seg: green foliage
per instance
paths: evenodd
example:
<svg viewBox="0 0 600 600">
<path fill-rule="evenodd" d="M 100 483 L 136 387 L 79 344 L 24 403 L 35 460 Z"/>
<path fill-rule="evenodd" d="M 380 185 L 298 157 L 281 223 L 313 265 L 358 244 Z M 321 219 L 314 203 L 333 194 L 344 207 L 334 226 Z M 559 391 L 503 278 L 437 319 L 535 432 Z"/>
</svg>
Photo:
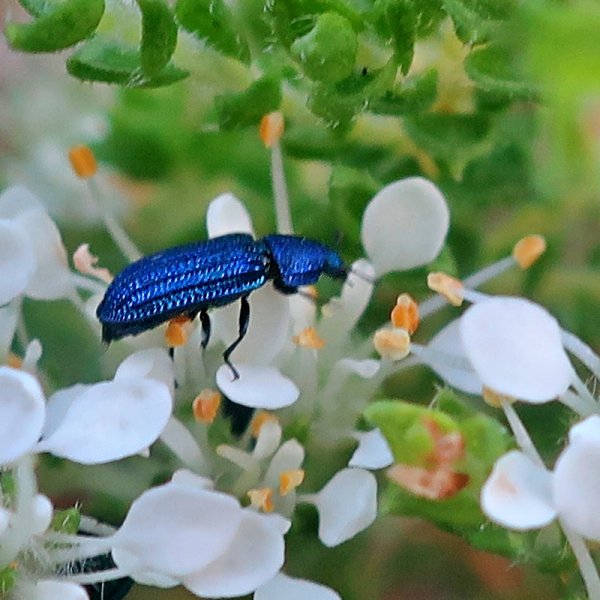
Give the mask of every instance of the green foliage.
<svg viewBox="0 0 600 600">
<path fill-rule="evenodd" d="M 58 510 L 54 512 L 50 526 L 52 530 L 60 533 L 76 535 L 79 531 L 81 516 L 79 509 L 75 507 L 63 510 Z"/>
<path fill-rule="evenodd" d="M 159 73 L 169 62 L 177 44 L 177 27 L 170 10 L 165 0 L 137 0 L 142 13 L 141 66 L 145 76 L 151 78 Z"/>
<path fill-rule="evenodd" d="M 0 570 L 0 596 L 8 595 L 10 591 L 14 588 L 18 581 L 18 572 L 16 568 L 12 564 Z"/>
</svg>

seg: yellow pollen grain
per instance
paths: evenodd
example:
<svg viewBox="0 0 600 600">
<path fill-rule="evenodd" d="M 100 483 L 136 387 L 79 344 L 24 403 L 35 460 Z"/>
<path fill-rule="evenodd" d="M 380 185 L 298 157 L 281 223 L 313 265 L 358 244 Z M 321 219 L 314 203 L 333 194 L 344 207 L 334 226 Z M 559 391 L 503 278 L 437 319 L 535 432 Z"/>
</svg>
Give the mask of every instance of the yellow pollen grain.
<svg viewBox="0 0 600 600">
<path fill-rule="evenodd" d="M 314 327 L 307 327 L 298 334 L 293 337 L 293 342 L 299 346 L 305 348 L 313 349 L 317 350 L 321 349 L 325 346 L 325 342 L 318 334 Z"/>
<path fill-rule="evenodd" d="M 68 154 L 72 168 L 78 177 L 85 179 L 92 177 L 97 173 L 97 163 L 94 155 L 92 151 L 88 146 L 82 145 L 71 147 Z"/>
<path fill-rule="evenodd" d="M 23 359 L 15 354 L 11 352 L 9 352 L 7 356 L 6 361 L 7 366 L 8 366 L 15 369 L 21 369 L 23 364 Z"/>
<path fill-rule="evenodd" d="M 276 416 L 266 411 L 262 410 L 262 411 L 257 412 L 252 421 L 250 427 L 251 433 L 253 437 L 257 438 L 263 425 L 267 422 L 279 422 Z"/>
<path fill-rule="evenodd" d="M 271 148 L 276 143 L 277 143 L 283 134 L 284 130 L 284 118 L 282 112 L 273 112 L 264 116 L 261 120 L 259 128 L 259 134 L 262 141 L 267 148 Z"/>
<path fill-rule="evenodd" d="M 512 255 L 514 259 L 522 269 L 526 269 L 536 262 L 541 255 L 545 252 L 547 246 L 545 238 L 541 235 L 537 234 L 532 234 L 523 238 L 516 243 L 513 249 Z"/>
<path fill-rule="evenodd" d="M 186 326 L 191 322 L 185 317 L 178 317 L 169 321 L 165 334 L 165 340 L 168 347 L 179 347 L 185 345 L 188 339 L 188 334 Z"/>
<path fill-rule="evenodd" d="M 252 505 L 253 506 L 265 512 L 272 512 L 274 508 L 273 499 L 273 492 L 271 488 L 250 489 L 247 493 L 248 496 Z"/>
<path fill-rule="evenodd" d="M 292 469 L 280 473 L 279 478 L 279 491 L 282 497 L 284 496 L 301 485 L 305 477 L 305 473 L 303 469 Z"/>
<path fill-rule="evenodd" d="M 208 424 L 213 422 L 219 410 L 222 398 L 221 394 L 216 390 L 209 388 L 204 388 L 193 401 L 192 406 L 193 414 L 196 422 Z"/>
<path fill-rule="evenodd" d="M 490 406 L 494 408 L 501 408 L 504 403 L 513 404 L 516 400 L 515 398 L 510 396 L 501 394 L 484 385 L 482 388 L 482 396 L 485 402 Z"/>
<path fill-rule="evenodd" d="M 394 327 L 406 329 L 411 336 L 417 329 L 420 321 L 418 306 L 414 299 L 410 295 L 405 293 L 398 296 L 396 305 L 391 312 L 391 320 Z"/>
<path fill-rule="evenodd" d="M 442 272 L 433 272 L 428 274 L 427 281 L 428 286 L 431 290 L 440 294 L 446 298 L 451 305 L 460 306 L 463 301 L 462 291 L 464 287 L 461 281 Z"/>
<path fill-rule="evenodd" d="M 381 357 L 393 360 L 401 360 L 409 354 L 410 348 L 410 336 L 406 330 L 402 328 L 389 329 L 383 328 L 375 332 L 373 341 L 375 349 Z"/>
</svg>

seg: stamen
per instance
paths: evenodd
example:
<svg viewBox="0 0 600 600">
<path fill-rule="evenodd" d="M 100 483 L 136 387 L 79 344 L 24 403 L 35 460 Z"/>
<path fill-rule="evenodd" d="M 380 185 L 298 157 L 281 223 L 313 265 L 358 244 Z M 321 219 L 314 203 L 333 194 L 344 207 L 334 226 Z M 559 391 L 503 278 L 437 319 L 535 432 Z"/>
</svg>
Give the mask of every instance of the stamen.
<svg viewBox="0 0 600 600">
<path fill-rule="evenodd" d="M 373 343 L 376 350 L 382 358 L 386 358 L 397 361 L 402 359 L 409 355 L 411 343 L 410 336 L 406 330 L 402 328 L 389 329 L 383 328 L 375 332 Z"/>
<path fill-rule="evenodd" d="M 302 484 L 305 476 L 305 471 L 302 469 L 292 469 L 280 473 L 279 478 L 280 485 L 279 490 L 281 496 L 285 496 Z"/>
<path fill-rule="evenodd" d="M 419 310 L 416 301 L 408 294 L 402 294 L 397 298 L 397 302 L 391 313 L 391 320 L 394 327 L 403 328 L 411 335 L 417 330 L 419 323 Z"/>
<path fill-rule="evenodd" d="M 278 418 L 273 414 L 263 410 L 258 412 L 257 412 L 252 421 L 250 426 L 250 430 L 253 437 L 258 438 L 261 429 L 263 425 L 267 422 L 278 422 Z"/>
<path fill-rule="evenodd" d="M 6 358 L 6 365 L 12 368 L 17 369 L 21 369 L 23 365 L 23 359 L 12 352 L 9 352 Z"/>
<path fill-rule="evenodd" d="M 97 163 L 94 154 L 88 146 L 82 145 L 71 147 L 68 154 L 71 165 L 73 170 L 77 176 L 83 179 L 87 179 L 94 176 L 97 171 Z"/>
<path fill-rule="evenodd" d="M 108 284 L 112 281 L 113 277 L 108 269 L 94 266 L 98 263 L 99 259 L 90 252 L 88 243 L 79 246 L 73 255 L 73 262 L 76 270 L 85 275 L 89 275 Z"/>
<path fill-rule="evenodd" d="M 205 388 L 200 393 L 193 401 L 192 406 L 194 418 L 199 423 L 209 424 L 213 422 L 216 417 L 220 407 L 222 399 L 221 394 L 216 390 L 209 388 Z"/>
<path fill-rule="evenodd" d="M 511 404 L 515 402 L 516 398 L 506 395 L 501 394 L 484 385 L 482 387 L 482 396 L 485 402 L 490 406 L 494 408 L 502 408 L 505 403 Z"/>
<path fill-rule="evenodd" d="M 460 306 L 463 301 L 463 291 L 464 287 L 461 281 L 442 272 L 433 272 L 428 274 L 427 281 L 428 286 L 431 290 L 440 294 L 446 298 L 448 302 L 455 306 Z"/>
<path fill-rule="evenodd" d="M 282 113 L 277 111 L 265 115 L 261 120 L 259 128 L 259 134 L 262 141 L 267 148 L 271 148 L 274 144 L 278 142 L 283 134 L 284 130 L 284 118 Z"/>
<path fill-rule="evenodd" d="M 188 340 L 188 330 L 191 323 L 190 319 L 187 317 L 177 317 L 169 321 L 165 334 L 165 340 L 168 347 L 173 348 L 182 346 L 186 344 Z"/>
<path fill-rule="evenodd" d="M 306 327 L 297 335 L 293 336 L 293 342 L 299 346 L 305 348 L 317 350 L 322 349 L 325 345 L 325 341 L 318 334 L 314 327 Z"/>
<path fill-rule="evenodd" d="M 258 489 L 253 489 L 248 491 L 247 494 L 250 499 L 251 505 L 265 512 L 272 512 L 274 508 L 273 499 L 273 492 L 271 488 L 262 488 Z"/>
<path fill-rule="evenodd" d="M 516 243 L 513 249 L 512 255 L 514 259 L 522 269 L 526 269 L 536 262 L 541 255 L 546 251 L 546 241 L 544 237 L 538 234 L 532 234 L 523 238 Z"/>
</svg>

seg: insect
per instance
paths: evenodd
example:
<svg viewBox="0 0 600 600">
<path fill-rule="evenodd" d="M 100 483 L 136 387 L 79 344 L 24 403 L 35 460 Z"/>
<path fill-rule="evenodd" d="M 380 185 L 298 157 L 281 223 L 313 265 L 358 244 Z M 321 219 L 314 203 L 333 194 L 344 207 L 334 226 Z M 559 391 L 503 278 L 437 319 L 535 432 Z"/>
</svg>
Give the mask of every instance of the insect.
<svg viewBox="0 0 600 600">
<path fill-rule="evenodd" d="M 230 361 L 230 355 L 246 335 L 250 317 L 249 294 L 271 280 L 277 290 L 285 294 L 292 294 L 298 291 L 298 287 L 316 283 L 322 273 L 343 280 L 349 272 L 339 255 L 332 249 L 316 241 L 293 235 L 273 234 L 256 241 L 250 234 L 232 233 L 205 241 L 167 249 L 135 261 L 118 274 L 109 286 L 96 314 L 102 325 L 102 339 L 107 343 L 131 335 L 136 335 L 178 316 L 184 316 L 193 319 L 199 314 L 202 331 L 202 348 L 206 347 L 210 338 L 211 327 L 208 310 L 230 304 L 239 299 L 241 303 L 239 316 L 238 337 L 223 353 L 223 358 L 236 379 L 240 376 Z"/>
</svg>

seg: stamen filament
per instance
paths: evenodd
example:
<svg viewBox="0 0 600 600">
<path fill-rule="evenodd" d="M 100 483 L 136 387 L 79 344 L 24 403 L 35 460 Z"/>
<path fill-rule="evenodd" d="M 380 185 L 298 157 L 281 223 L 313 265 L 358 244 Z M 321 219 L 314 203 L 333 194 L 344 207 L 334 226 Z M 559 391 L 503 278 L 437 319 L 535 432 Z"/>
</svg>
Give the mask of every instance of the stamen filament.
<svg viewBox="0 0 600 600">
<path fill-rule="evenodd" d="M 578 566 L 586 587 L 589 600 L 600 600 L 600 578 L 595 564 L 591 556 L 588 548 L 582 537 L 567 526 L 562 519 L 559 519 L 562 528 L 576 558 Z"/>
<path fill-rule="evenodd" d="M 534 462 L 545 469 L 545 465 L 520 418 L 511 403 L 504 401 L 506 402 L 502 402 L 502 408 L 510 427 L 517 442 L 522 451 Z"/>
<path fill-rule="evenodd" d="M 592 348 L 577 336 L 569 331 L 563 329 L 561 332 L 563 344 L 565 348 L 576 357 L 593 373 L 595 377 L 600 378 L 600 358 L 592 349 Z"/>
</svg>

